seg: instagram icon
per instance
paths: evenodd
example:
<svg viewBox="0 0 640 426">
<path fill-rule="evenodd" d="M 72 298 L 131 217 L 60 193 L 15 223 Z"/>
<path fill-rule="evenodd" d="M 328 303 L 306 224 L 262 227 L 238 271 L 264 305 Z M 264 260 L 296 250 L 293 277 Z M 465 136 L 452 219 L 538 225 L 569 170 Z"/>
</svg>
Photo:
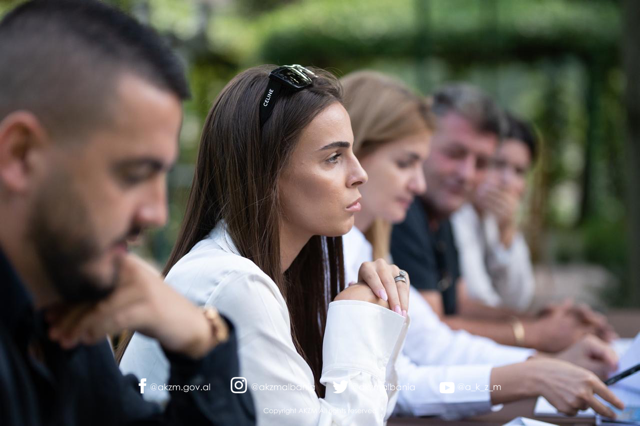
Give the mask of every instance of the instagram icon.
<svg viewBox="0 0 640 426">
<path fill-rule="evenodd" d="M 247 382 L 246 378 L 242 377 L 233 377 L 231 380 L 231 389 L 232 393 L 236 393 L 237 394 L 242 393 L 246 393 L 247 389 Z"/>
</svg>

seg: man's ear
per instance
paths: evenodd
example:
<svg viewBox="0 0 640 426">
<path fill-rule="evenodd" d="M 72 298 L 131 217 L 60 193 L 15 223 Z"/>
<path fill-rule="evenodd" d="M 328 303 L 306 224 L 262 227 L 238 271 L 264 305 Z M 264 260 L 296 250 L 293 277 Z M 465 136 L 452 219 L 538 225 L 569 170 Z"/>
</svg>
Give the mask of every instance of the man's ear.
<svg viewBox="0 0 640 426">
<path fill-rule="evenodd" d="M 25 111 L 17 111 L 8 115 L 0 123 L 0 185 L 11 192 L 19 193 L 27 190 L 34 176 L 38 163 L 41 163 L 43 150 L 48 147 L 49 141 L 47 133 L 40 121 L 32 113 Z"/>
</svg>

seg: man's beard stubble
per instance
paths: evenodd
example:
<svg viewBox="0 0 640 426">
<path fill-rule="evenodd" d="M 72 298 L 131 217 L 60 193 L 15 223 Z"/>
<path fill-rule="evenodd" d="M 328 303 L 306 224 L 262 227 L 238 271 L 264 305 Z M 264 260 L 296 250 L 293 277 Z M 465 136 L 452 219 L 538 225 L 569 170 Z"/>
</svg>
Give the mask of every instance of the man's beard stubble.
<svg viewBox="0 0 640 426">
<path fill-rule="evenodd" d="M 28 237 L 31 241 L 46 275 L 64 302 L 95 302 L 108 297 L 114 290 L 119 277 L 121 259 L 115 258 L 112 277 L 106 280 L 87 270 L 87 266 L 102 254 L 90 221 L 88 212 L 78 196 L 73 193 L 73 184 L 59 172 L 38 196 L 29 220 Z"/>
</svg>

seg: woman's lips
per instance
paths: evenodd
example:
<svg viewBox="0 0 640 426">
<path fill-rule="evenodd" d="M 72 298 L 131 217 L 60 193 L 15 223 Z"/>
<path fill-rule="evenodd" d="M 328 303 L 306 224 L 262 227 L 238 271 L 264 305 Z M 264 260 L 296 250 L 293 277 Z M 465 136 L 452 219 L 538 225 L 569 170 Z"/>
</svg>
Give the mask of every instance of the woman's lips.
<svg viewBox="0 0 640 426">
<path fill-rule="evenodd" d="M 403 206 L 405 210 L 408 210 L 411 205 L 411 204 L 413 200 L 403 199 L 398 199 L 397 201 Z"/>
<path fill-rule="evenodd" d="M 347 211 L 352 212 L 358 212 L 361 210 L 361 206 L 360 202 L 361 198 L 358 198 L 357 200 L 346 208 Z"/>
</svg>

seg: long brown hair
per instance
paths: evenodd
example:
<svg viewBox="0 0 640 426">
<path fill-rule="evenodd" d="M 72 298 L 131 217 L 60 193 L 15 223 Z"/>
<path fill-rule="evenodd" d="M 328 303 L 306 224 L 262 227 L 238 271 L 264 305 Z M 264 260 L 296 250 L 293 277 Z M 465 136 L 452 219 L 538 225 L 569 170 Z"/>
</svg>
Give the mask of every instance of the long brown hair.
<svg viewBox="0 0 640 426">
<path fill-rule="evenodd" d="M 244 71 L 233 79 L 220 93 L 209 113 L 203 129 L 195 172 L 183 222 L 175 245 L 164 270 L 164 275 L 221 221 L 226 222 L 227 230 L 241 255 L 251 260 L 272 278 L 284 296 L 290 315 L 292 338 L 297 350 L 313 371 L 317 394 L 322 397 L 325 389 L 319 382 L 322 368 L 322 345 L 328 305 L 343 287 L 344 271 L 342 252 L 342 238 L 315 236 L 306 244 L 287 271 L 281 271 L 279 222 L 281 218 L 280 197 L 278 190 L 278 181 L 305 127 L 321 112 L 333 103 L 342 101 L 341 87 L 335 77 L 319 69 L 312 69 L 316 75 L 311 86 L 298 92 L 285 95 L 282 91 L 270 117 L 261 130 L 259 122 L 259 104 L 267 86 L 269 73 L 275 66 L 260 66 Z"/>
<path fill-rule="evenodd" d="M 413 92 L 401 82 L 378 72 L 370 71 L 357 71 L 340 79 L 344 92 L 344 105 L 350 115 L 354 136 L 353 152 L 361 160 L 384 144 L 396 141 L 423 131 L 433 129 L 433 121 L 427 101 Z M 389 253 L 391 225 L 378 217 L 367 231 L 363 232 L 372 245 L 374 258 L 387 258 Z"/>
</svg>

